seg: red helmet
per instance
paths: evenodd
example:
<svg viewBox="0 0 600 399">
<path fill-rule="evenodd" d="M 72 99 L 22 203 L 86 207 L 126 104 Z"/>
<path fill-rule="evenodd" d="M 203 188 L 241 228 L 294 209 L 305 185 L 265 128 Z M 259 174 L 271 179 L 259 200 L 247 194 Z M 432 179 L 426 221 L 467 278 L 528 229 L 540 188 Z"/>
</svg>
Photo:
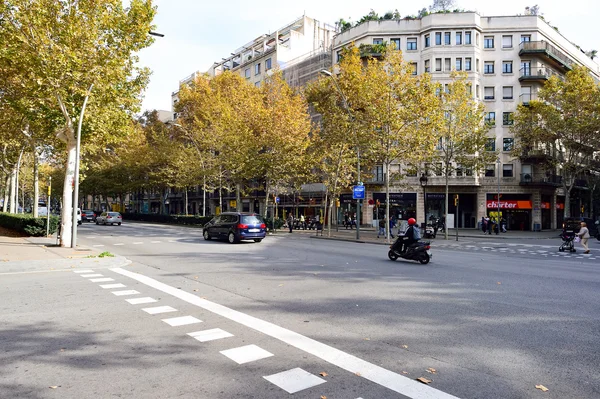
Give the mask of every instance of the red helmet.
<svg viewBox="0 0 600 399">
<path fill-rule="evenodd" d="M 411 226 L 415 225 L 416 224 L 416 220 L 413 218 L 409 218 L 408 220 L 408 224 Z"/>
</svg>

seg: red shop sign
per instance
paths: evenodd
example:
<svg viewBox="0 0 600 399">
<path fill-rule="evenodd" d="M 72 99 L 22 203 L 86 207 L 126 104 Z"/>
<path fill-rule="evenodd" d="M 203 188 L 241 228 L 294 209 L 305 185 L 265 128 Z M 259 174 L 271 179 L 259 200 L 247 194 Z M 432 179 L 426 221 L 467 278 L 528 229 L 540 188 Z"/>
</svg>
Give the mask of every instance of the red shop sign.
<svg viewBox="0 0 600 399">
<path fill-rule="evenodd" d="M 487 200 L 487 209 L 497 209 L 499 205 L 500 209 L 532 209 L 532 202 L 529 200 L 511 200 L 499 201 L 493 200 Z"/>
</svg>

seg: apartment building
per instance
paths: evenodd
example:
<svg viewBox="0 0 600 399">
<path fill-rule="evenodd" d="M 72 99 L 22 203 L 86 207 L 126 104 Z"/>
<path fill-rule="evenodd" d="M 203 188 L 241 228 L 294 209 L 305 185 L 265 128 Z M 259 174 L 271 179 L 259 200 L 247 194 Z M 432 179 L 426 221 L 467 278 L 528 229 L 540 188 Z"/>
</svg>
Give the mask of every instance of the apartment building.
<svg viewBox="0 0 600 399">
<path fill-rule="evenodd" d="M 460 227 L 476 227 L 482 216 L 497 217 L 498 200 L 502 217 L 506 218 L 510 229 L 533 230 L 558 228 L 564 216 L 564 193 L 562 189 L 560 171 L 542 170 L 534 156 L 522 162 L 509 155 L 515 141 L 511 132 L 512 116 L 518 104 L 526 104 L 536 97 L 538 91 L 551 75 L 563 76 L 575 65 L 584 65 L 596 80 L 600 80 L 600 67 L 571 42 L 539 17 L 531 15 L 485 17 L 473 12 L 432 14 L 421 19 L 393 21 L 369 21 L 337 35 L 333 38 L 333 57 L 335 63 L 344 47 L 393 43 L 402 51 L 405 59 L 413 65 L 415 74 L 430 73 L 434 79 L 444 85 L 449 83 L 451 70 L 466 71 L 473 88 L 473 95 L 483 101 L 486 108 L 486 120 L 494 125 L 489 132 L 489 150 L 499 151 L 499 160 L 494 164 L 488 165 L 482 175 L 458 168 L 451 179 L 449 214 L 456 218 Z M 427 180 L 421 178 L 425 169 L 403 181 L 403 185 L 393 185 L 390 203 L 396 216 L 403 219 L 415 216 L 420 223 L 432 216 L 439 217 L 445 213 L 445 178 L 435 174 L 435 164 L 427 168 Z M 384 171 L 381 167 L 376 170 L 373 180 L 367 183 L 367 200 L 361 210 L 363 223 L 369 224 L 383 216 L 381 210 L 368 203 L 385 203 Z M 587 197 L 587 183 L 583 179 L 572 193 L 572 209 L 579 210 Z M 340 213 L 357 211 L 351 194 L 343 194 L 340 199 L 341 205 Z M 455 194 L 459 195 L 458 213 L 452 199 Z"/>
</svg>

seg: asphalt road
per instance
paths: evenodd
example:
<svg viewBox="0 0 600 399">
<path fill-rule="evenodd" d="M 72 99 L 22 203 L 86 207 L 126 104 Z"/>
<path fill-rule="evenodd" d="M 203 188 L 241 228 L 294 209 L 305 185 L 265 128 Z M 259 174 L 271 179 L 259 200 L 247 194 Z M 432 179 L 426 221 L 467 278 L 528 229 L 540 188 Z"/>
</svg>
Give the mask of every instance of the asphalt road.
<svg viewBox="0 0 600 399">
<path fill-rule="evenodd" d="M 592 242 L 592 255 L 557 253 L 558 240 L 515 241 L 467 239 L 458 243 L 436 240 L 433 244 L 433 261 L 428 265 L 386 259 L 386 246 L 315 239 L 299 233 L 270 236 L 261 243 L 232 244 L 202 240 L 200 229 L 127 223 L 120 226 L 82 225 L 79 235 L 80 244 L 125 256 L 134 262 L 119 269 L 96 269 L 87 273 L 40 273 L 0 275 L 0 393 L 0 397 L 49 398 L 115 397 L 156 398 L 355 398 L 600 398 L 600 243 Z M 421 376 L 433 381 L 428 386 L 414 380 Z M 535 388 L 537 384 L 548 388 L 547 393 Z"/>
</svg>

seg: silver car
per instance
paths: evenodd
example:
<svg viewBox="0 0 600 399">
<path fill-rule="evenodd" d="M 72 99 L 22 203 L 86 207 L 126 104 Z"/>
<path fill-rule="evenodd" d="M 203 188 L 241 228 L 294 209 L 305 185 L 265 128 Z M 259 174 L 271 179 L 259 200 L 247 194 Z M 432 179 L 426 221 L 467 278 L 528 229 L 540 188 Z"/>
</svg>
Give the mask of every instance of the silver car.
<svg viewBox="0 0 600 399">
<path fill-rule="evenodd" d="M 102 224 L 106 225 L 109 224 L 113 225 L 116 223 L 117 225 L 121 225 L 122 221 L 122 215 L 118 212 L 103 212 L 102 214 L 96 217 L 96 225 Z"/>
</svg>

